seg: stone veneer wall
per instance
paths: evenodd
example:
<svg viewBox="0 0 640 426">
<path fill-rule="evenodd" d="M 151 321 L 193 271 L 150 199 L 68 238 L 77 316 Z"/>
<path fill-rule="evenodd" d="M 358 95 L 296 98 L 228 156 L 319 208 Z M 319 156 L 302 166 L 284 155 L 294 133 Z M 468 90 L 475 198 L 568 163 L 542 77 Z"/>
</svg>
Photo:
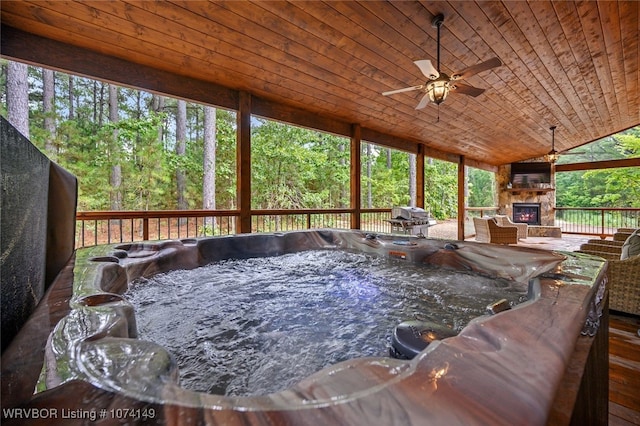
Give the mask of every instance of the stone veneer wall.
<svg viewBox="0 0 640 426">
<path fill-rule="evenodd" d="M 555 226 L 555 190 L 546 192 L 534 189 L 518 192 L 513 192 L 508 188 L 511 178 L 511 165 L 507 164 L 499 167 L 496 177 L 498 193 L 498 214 L 503 214 L 512 218 L 513 210 L 513 203 L 541 203 L 540 216 L 542 226 Z M 551 180 L 551 186 L 555 189 L 555 171 L 552 167 Z"/>
</svg>

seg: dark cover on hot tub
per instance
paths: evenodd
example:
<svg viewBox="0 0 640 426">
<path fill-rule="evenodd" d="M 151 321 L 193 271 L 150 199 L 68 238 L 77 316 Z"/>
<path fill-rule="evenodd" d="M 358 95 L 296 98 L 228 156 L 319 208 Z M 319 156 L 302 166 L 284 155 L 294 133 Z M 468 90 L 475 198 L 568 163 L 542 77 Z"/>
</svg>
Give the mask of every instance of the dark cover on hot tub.
<svg viewBox="0 0 640 426">
<path fill-rule="evenodd" d="M 55 278 L 73 253 L 77 190 L 77 179 L 59 166 L 53 163 L 7 121 L 1 117 L 1 145 L 0 166 L 2 187 L 1 204 L 1 245 L 2 259 L 0 267 L 1 278 L 2 328 L 2 352 L 6 349 L 41 299 L 47 287 Z"/>
</svg>

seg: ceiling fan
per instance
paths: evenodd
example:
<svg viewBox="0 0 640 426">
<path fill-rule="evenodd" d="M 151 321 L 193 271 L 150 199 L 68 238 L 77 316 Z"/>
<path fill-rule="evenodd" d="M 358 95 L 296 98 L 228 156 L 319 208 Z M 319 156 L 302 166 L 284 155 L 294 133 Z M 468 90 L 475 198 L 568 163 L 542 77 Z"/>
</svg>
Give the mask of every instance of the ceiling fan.
<svg viewBox="0 0 640 426">
<path fill-rule="evenodd" d="M 467 68 L 450 76 L 440 71 L 440 29 L 444 21 L 444 14 L 437 14 L 432 21 L 432 26 L 437 28 L 437 67 L 434 67 L 430 60 L 419 60 L 414 62 L 423 74 L 428 80 L 424 84 L 385 92 L 381 94 L 386 96 L 399 93 L 417 90 L 426 92 L 415 109 L 423 109 L 430 101 L 438 105 L 444 101 L 450 91 L 456 92 L 475 97 L 483 93 L 485 89 L 481 89 L 467 84 L 457 82 L 473 75 L 502 65 L 501 60 L 496 57 Z"/>
</svg>

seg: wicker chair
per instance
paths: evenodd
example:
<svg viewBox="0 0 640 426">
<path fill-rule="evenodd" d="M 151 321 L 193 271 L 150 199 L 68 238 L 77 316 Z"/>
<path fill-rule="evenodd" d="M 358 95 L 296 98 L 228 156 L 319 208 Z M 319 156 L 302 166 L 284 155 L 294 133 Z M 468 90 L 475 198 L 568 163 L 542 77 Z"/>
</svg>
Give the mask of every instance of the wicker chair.
<svg viewBox="0 0 640 426">
<path fill-rule="evenodd" d="M 615 255 L 619 261 L 622 251 L 622 246 L 617 246 L 604 244 L 592 243 L 585 243 L 580 245 L 580 251 L 588 253 L 592 252 L 605 253 L 609 253 Z"/>
<path fill-rule="evenodd" d="M 616 260 L 620 260 L 620 256 L 614 253 L 608 252 L 602 252 L 591 250 L 578 250 L 575 252 L 580 253 L 587 254 L 597 256 L 610 261 Z"/>
<path fill-rule="evenodd" d="M 480 218 L 474 217 L 473 219 L 476 232 L 476 241 L 483 242 L 501 244 L 517 244 L 518 240 L 518 229 L 514 226 L 499 226 L 494 218 Z"/>
<path fill-rule="evenodd" d="M 624 241 L 607 240 L 599 239 L 590 239 L 586 242 L 592 244 L 604 245 L 622 247 L 624 243 Z"/>
<path fill-rule="evenodd" d="M 496 222 L 501 226 L 515 226 L 518 230 L 518 239 L 523 239 L 527 238 L 528 234 L 528 225 L 525 223 L 516 223 L 512 222 L 508 216 L 504 215 L 495 215 Z"/>
<path fill-rule="evenodd" d="M 640 315 L 640 254 L 623 260 L 609 260 L 607 275 L 609 282 L 609 297 L 610 309 L 636 315 Z"/>
<path fill-rule="evenodd" d="M 639 228 L 619 228 L 618 227 L 617 232 L 622 233 L 631 234 L 637 230 Z"/>
<path fill-rule="evenodd" d="M 614 240 L 589 240 L 587 244 L 582 244 L 578 252 L 599 256 L 607 260 L 608 262 L 607 276 L 609 284 L 609 295 L 610 309 L 636 315 L 640 315 L 640 254 L 623 260 L 620 259 L 623 243 L 635 229 L 619 229 L 614 235 Z"/>
<path fill-rule="evenodd" d="M 626 228 L 620 228 L 614 233 L 613 237 L 613 241 L 620 241 L 624 242 L 635 230 L 636 229 Z"/>
</svg>

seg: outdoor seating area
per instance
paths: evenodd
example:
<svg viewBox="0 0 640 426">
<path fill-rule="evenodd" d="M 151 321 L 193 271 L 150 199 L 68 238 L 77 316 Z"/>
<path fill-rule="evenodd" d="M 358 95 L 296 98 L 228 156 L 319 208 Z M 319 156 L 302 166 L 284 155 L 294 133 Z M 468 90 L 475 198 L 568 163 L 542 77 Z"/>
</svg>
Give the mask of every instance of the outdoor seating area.
<svg viewBox="0 0 640 426">
<path fill-rule="evenodd" d="M 504 215 L 494 215 L 495 218 L 498 225 L 503 227 L 508 226 L 515 226 L 518 230 L 517 234 L 519 239 L 523 239 L 527 238 L 528 234 L 528 224 L 524 223 L 514 223 L 508 216 Z"/>
<path fill-rule="evenodd" d="M 499 224 L 496 219 L 492 217 L 486 218 L 482 218 L 474 217 L 473 220 L 476 233 L 475 240 L 481 242 L 499 244 L 517 244 L 519 239 L 518 228 L 514 225 L 508 225 L 504 226 Z"/>
<path fill-rule="evenodd" d="M 581 245 L 579 252 L 598 256 L 608 260 L 608 268 L 607 273 L 609 284 L 610 309 L 640 316 L 640 229 L 626 228 L 619 228 L 614 235 L 612 240 L 604 240 L 592 239 Z"/>
</svg>

